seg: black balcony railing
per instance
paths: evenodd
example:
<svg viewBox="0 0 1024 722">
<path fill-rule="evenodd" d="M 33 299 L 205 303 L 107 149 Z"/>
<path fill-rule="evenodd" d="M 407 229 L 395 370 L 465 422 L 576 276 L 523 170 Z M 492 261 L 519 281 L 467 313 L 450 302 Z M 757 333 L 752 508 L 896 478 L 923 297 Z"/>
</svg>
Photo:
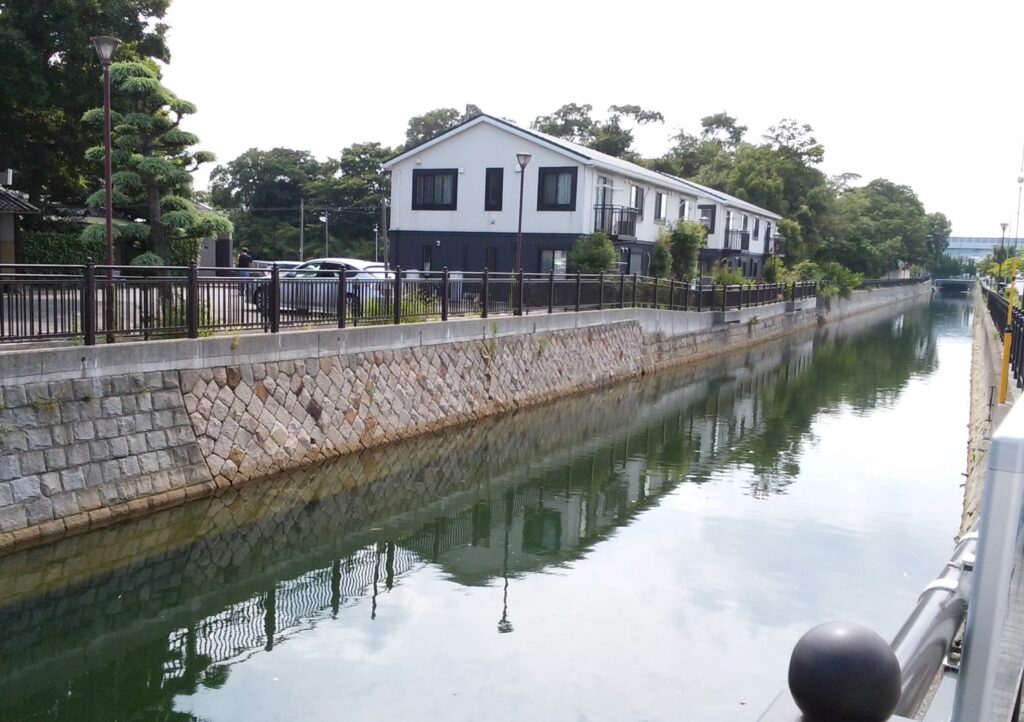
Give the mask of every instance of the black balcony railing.
<svg viewBox="0 0 1024 722">
<path fill-rule="evenodd" d="M 748 251 L 750 247 L 750 235 L 749 231 L 744 231 L 737 229 L 729 229 L 725 235 L 724 244 L 723 248 L 727 251 L 739 252 L 744 251 Z"/>
<path fill-rule="evenodd" d="M 632 239 L 636 237 L 637 209 L 625 206 L 601 204 L 594 207 L 595 215 L 594 231 L 601 231 L 614 239 Z"/>
<path fill-rule="evenodd" d="M 198 338 L 220 332 L 262 331 L 274 334 L 286 328 L 337 327 L 407 323 L 500 315 L 521 315 L 630 307 L 685 311 L 728 310 L 812 297 L 818 292 L 815 282 L 788 284 L 711 285 L 622 274 L 588 274 L 459 272 L 383 271 L 370 276 L 339 271 L 318 272 L 315 277 L 296 276 L 275 267 L 265 273 L 220 269 L 225 275 L 212 275 L 197 267 L 112 267 L 112 280 L 107 280 L 107 267 L 90 263 L 80 266 L 0 265 L 0 343 L 65 339 L 91 346 L 99 340 L 143 340 L 178 337 Z M 108 303 L 113 325 L 106 325 Z"/>
</svg>

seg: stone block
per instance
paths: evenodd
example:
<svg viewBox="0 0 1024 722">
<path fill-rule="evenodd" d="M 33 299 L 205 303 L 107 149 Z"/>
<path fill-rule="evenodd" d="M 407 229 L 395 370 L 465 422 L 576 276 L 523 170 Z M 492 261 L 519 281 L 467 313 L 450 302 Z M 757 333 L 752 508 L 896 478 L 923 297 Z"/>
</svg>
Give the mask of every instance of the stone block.
<svg viewBox="0 0 1024 722">
<path fill-rule="evenodd" d="M 143 392 L 135 395 L 136 406 L 139 412 L 149 412 L 153 410 L 152 395 L 148 392 Z"/>
<path fill-rule="evenodd" d="M 147 444 L 150 451 L 158 451 L 166 448 L 167 444 L 166 434 L 161 430 L 159 431 L 154 431 L 146 434 Z"/>
<path fill-rule="evenodd" d="M 88 441 L 96 438 L 95 428 L 93 422 L 88 420 L 81 421 L 75 422 L 72 425 L 73 434 L 75 441 Z"/>
<path fill-rule="evenodd" d="M 51 497 L 62 491 L 60 472 L 52 471 L 40 475 L 40 488 L 43 496 Z"/>
<path fill-rule="evenodd" d="M 119 416 L 123 413 L 121 399 L 118 397 L 113 397 L 111 398 L 106 398 L 101 401 L 101 407 L 104 415 L 108 417 L 114 417 Z"/>
<path fill-rule="evenodd" d="M 101 462 L 94 462 L 85 467 L 86 487 L 98 487 L 104 482 L 102 464 Z"/>
<path fill-rule="evenodd" d="M 8 506 L 14 503 L 14 501 L 9 482 L 0 482 L 0 507 Z"/>
<path fill-rule="evenodd" d="M 33 525 L 39 524 L 53 519 L 53 512 L 51 500 L 43 497 L 28 502 L 24 507 L 28 524 Z"/>
<path fill-rule="evenodd" d="M 128 456 L 129 450 L 127 439 L 119 437 L 110 440 L 109 444 L 110 448 L 110 452 L 113 457 L 119 459 Z"/>
<path fill-rule="evenodd" d="M 132 456 L 120 460 L 119 463 L 123 475 L 127 477 L 137 476 L 141 472 L 139 461 L 137 457 Z"/>
<path fill-rule="evenodd" d="M 148 432 L 153 430 L 153 426 L 151 413 L 147 411 L 148 412 L 140 412 L 134 415 L 135 427 L 137 432 Z"/>
<path fill-rule="evenodd" d="M 74 492 L 74 497 L 78 506 L 81 511 L 90 511 L 99 508 L 102 504 L 99 489 L 91 487 L 90 488 L 82 489 Z"/>
<path fill-rule="evenodd" d="M 74 494 L 69 492 L 65 492 L 55 495 L 50 499 L 54 518 L 60 519 L 72 516 L 80 511 L 77 501 Z"/>
<path fill-rule="evenodd" d="M 127 415 L 131 415 L 137 413 L 138 410 L 136 400 L 134 396 L 121 396 L 122 414 Z"/>
<path fill-rule="evenodd" d="M 21 474 L 36 474 L 46 472 L 45 458 L 43 452 L 39 451 L 21 453 L 20 458 Z"/>
<path fill-rule="evenodd" d="M 0 453 L 8 453 L 28 450 L 28 445 L 27 436 L 25 431 L 14 428 L 4 429 L 0 436 Z"/>
<path fill-rule="evenodd" d="M 36 475 L 22 477 L 11 482 L 11 490 L 15 503 L 21 503 L 41 497 L 42 493 L 40 483 L 40 477 Z"/>
<path fill-rule="evenodd" d="M 146 453 L 148 450 L 148 446 L 146 441 L 146 437 L 144 433 L 137 433 L 127 438 L 130 453 L 134 455 L 140 455 Z"/>
<path fill-rule="evenodd" d="M 123 437 L 127 437 L 135 433 L 136 429 L 134 416 L 130 415 L 118 417 L 117 422 L 119 435 Z"/>
<path fill-rule="evenodd" d="M 0 481 L 9 481 L 18 478 L 21 474 L 21 470 L 18 456 L 14 454 L 0 457 Z"/>
<path fill-rule="evenodd" d="M 110 456 L 110 451 L 109 442 L 105 440 L 90 441 L 89 443 L 90 456 L 92 461 L 101 462 L 108 459 Z"/>
<path fill-rule="evenodd" d="M 44 451 L 44 457 L 47 469 L 50 471 L 58 471 L 68 466 L 65 448 L 61 447 L 55 447 Z"/>
<path fill-rule="evenodd" d="M 64 491 L 74 491 L 85 487 L 86 483 L 85 472 L 81 467 L 60 472 L 61 481 L 61 485 Z"/>
<path fill-rule="evenodd" d="M 178 372 L 174 371 L 164 371 L 162 375 L 163 377 L 163 387 L 165 390 L 178 389 Z"/>
<path fill-rule="evenodd" d="M 3 388 L 3 397 L 5 408 L 12 408 L 24 406 L 28 403 L 27 400 L 24 387 L 20 386 L 9 386 Z"/>
<path fill-rule="evenodd" d="M 116 437 L 118 434 L 118 427 L 115 419 L 111 419 L 103 418 L 95 420 L 94 424 L 96 431 L 96 436 L 100 439 L 110 439 Z"/>
<path fill-rule="evenodd" d="M 53 442 L 51 431 L 47 426 L 42 428 L 30 429 L 26 432 L 28 444 L 30 450 L 42 450 L 52 448 Z"/>
<path fill-rule="evenodd" d="M 166 430 L 175 426 L 175 420 L 174 411 L 169 409 L 158 411 L 153 412 L 154 422 L 154 427 L 157 428 Z"/>
<path fill-rule="evenodd" d="M 162 372 L 158 371 L 146 372 L 144 375 L 146 388 L 150 390 L 159 390 L 163 388 L 163 377 Z"/>
<path fill-rule="evenodd" d="M 181 407 L 181 397 L 177 390 L 162 390 L 152 393 L 152 404 L 154 410 L 159 411 Z"/>
<path fill-rule="evenodd" d="M 157 452 L 149 452 L 138 456 L 138 460 L 140 468 L 143 473 L 152 473 L 158 471 L 160 467 L 159 466 Z"/>
<path fill-rule="evenodd" d="M 9 532 L 22 529 L 27 525 L 26 509 L 22 506 L 18 505 L 16 506 L 9 506 L 0 508 L 0 532 Z"/>
</svg>

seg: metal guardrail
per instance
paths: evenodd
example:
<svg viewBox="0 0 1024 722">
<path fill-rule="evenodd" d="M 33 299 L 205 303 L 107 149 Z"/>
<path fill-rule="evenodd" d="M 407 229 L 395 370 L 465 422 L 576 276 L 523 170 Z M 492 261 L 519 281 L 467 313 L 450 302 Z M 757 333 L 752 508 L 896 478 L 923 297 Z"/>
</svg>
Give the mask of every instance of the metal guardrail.
<svg viewBox="0 0 1024 722">
<path fill-rule="evenodd" d="M 630 307 L 686 311 L 725 311 L 817 296 L 817 283 L 712 285 L 630 275 L 533 273 L 431 272 L 395 270 L 353 274 L 347 271 L 312 271 L 307 275 L 272 267 L 268 272 L 220 268 L 101 266 L 88 263 L 83 266 L 0 265 L 0 343 L 60 339 L 93 345 L 100 339 L 196 338 L 218 332 L 256 330 L 273 333 L 292 327 L 374 325 L 508 314 L 519 315 Z"/>
<path fill-rule="evenodd" d="M 898 663 L 900 695 L 886 712 L 870 719 L 923 719 L 927 722 L 1017 722 L 1024 676 L 1024 405 L 1015 405 L 993 436 L 987 462 L 987 473 L 977 530 L 959 540 L 952 558 L 938 578 L 926 587 L 912 613 L 887 650 Z M 844 669 L 816 698 L 834 706 L 817 717 L 802 712 L 795 699 L 807 700 L 806 685 L 790 671 L 790 690 L 782 693 L 760 719 L 764 722 L 789 722 L 845 719 L 843 692 L 854 687 L 858 668 L 864 670 L 863 650 L 849 645 L 817 650 L 825 665 L 838 665 Z M 987 307 L 998 330 L 1006 325 L 1007 302 L 1000 294 L 985 287 Z M 1017 346 L 1022 324 L 1020 309 L 1013 309 L 1014 346 Z M 962 652 L 956 645 L 957 635 L 963 630 Z M 925 701 L 932 694 L 944 704 Z M 1020 348 L 1014 350 L 1019 365 Z M 1015 374 L 1020 382 L 1019 369 L 1015 365 Z"/>
<path fill-rule="evenodd" d="M 1018 388 L 1024 388 L 1024 312 L 1016 306 L 1013 310 L 1009 329 L 1012 333 L 1012 342 L 1010 348 L 1009 368 Z M 1003 333 L 1007 328 L 1008 300 L 1000 293 L 987 286 L 982 286 L 986 299 L 986 306 L 995 327 L 1000 333 L 999 337 L 1001 342 L 1004 338 Z"/>
</svg>

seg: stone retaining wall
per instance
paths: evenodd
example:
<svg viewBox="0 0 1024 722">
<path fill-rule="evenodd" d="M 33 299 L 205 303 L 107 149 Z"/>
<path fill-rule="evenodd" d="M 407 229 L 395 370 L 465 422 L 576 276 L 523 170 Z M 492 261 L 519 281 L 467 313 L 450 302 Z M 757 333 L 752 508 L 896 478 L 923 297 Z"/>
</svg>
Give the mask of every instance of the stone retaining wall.
<svg viewBox="0 0 1024 722">
<path fill-rule="evenodd" d="M 814 299 L 722 313 L 693 313 L 630 309 L 423 324 L 62 348 L 0 353 L 0 553 L 177 504 L 259 476 L 455 425 L 757 343 L 833 319 L 927 296 L 929 285 L 857 292 L 852 299 L 817 309 Z"/>
</svg>

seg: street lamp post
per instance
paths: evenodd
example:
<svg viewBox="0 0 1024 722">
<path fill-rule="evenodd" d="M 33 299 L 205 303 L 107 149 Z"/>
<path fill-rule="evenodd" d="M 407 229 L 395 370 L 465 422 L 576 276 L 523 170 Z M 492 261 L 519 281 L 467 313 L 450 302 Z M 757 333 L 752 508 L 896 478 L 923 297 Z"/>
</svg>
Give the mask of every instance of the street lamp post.
<svg viewBox="0 0 1024 722">
<path fill-rule="evenodd" d="M 374 255 L 374 259 L 375 263 L 378 262 L 378 235 L 379 227 L 376 223 L 373 228 L 374 234 L 375 251 Z"/>
<path fill-rule="evenodd" d="M 104 136 L 105 156 L 104 175 L 105 179 L 106 245 L 107 286 L 104 301 L 104 319 L 107 343 L 113 342 L 113 270 L 112 195 L 112 156 L 110 67 L 113 56 L 121 41 L 113 36 L 97 36 L 90 38 L 103 69 L 104 103 Z"/>
<path fill-rule="evenodd" d="M 530 153 L 521 152 L 516 154 L 516 159 L 520 169 L 520 187 L 519 202 L 518 227 L 516 245 L 515 270 L 518 274 L 521 270 L 522 230 L 523 197 L 524 191 L 525 169 L 532 156 Z"/>
</svg>

